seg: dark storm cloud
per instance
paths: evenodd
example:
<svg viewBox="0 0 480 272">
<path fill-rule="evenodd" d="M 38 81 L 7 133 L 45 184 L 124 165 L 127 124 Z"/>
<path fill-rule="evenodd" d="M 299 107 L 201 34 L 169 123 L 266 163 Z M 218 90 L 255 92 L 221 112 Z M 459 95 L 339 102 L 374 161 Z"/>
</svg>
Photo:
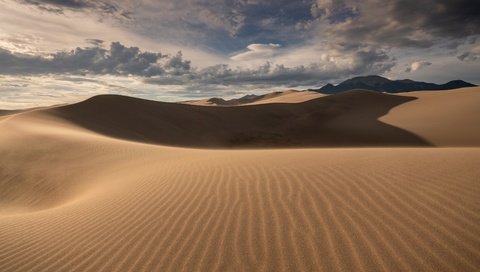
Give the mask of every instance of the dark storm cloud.
<svg viewBox="0 0 480 272">
<path fill-rule="evenodd" d="M 191 68 L 191 61 L 183 59 L 183 55 L 181 51 L 174 56 L 169 59 L 164 66 L 164 68 L 172 74 L 175 75 L 181 75 L 185 74 L 189 72 Z"/>
<path fill-rule="evenodd" d="M 280 43 L 285 45 L 301 43 L 311 30 L 311 22 L 313 18 L 310 12 L 311 0 L 300 0 L 296 1 L 286 0 L 267 1 L 263 0 L 213 0 L 209 1 L 187 0 L 166 1 L 142 0 L 135 8 L 135 19 L 145 35 L 168 37 L 174 36 L 175 40 L 188 45 L 201 43 L 220 52 L 229 53 L 240 50 L 252 43 Z"/>
<path fill-rule="evenodd" d="M 424 29 L 429 33 L 438 37 L 465 37 L 471 35 L 480 34 L 480 5 L 478 1 L 474 0 L 425 0 L 420 3 L 415 0 L 397 0 L 393 5 L 392 14 L 395 20 L 402 23 L 407 24 L 411 27 L 415 26 Z"/>
<path fill-rule="evenodd" d="M 301 1 L 280 0 L 276 1 L 243 1 L 247 4 L 242 5 L 240 11 L 245 17 L 245 22 L 243 27 L 238 35 L 243 36 L 255 35 L 253 36 L 266 35 L 270 36 L 277 35 L 281 35 L 282 31 L 275 31 L 275 33 L 271 33 L 271 30 L 278 30 L 282 29 L 290 34 L 299 24 L 307 22 L 313 18 L 310 12 L 311 1 Z"/>
<path fill-rule="evenodd" d="M 312 7 L 312 13 L 317 15 L 321 18 L 333 18 L 341 16 L 342 10 L 351 9 L 355 15 L 345 22 L 336 24 L 330 19 L 331 24 L 324 24 L 321 28 L 326 38 L 334 41 L 355 44 L 363 43 L 397 47 L 414 47 L 427 48 L 437 45 L 439 41 L 458 39 L 463 40 L 470 36 L 480 34 L 480 6 L 477 0 L 425 0 L 420 2 L 416 0 L 368 1 L 355 1 L 351 0 L 331 1 L 317 0 Z"/>
<path fill-rule="evenodd" d="M 340 23 L 345 21 L 348 19 L 353 18 L 359 15 L 359 9 L 354 5 L 348 5 L 350 1 L 337 1 L 339 0 L 328 1 L 318 0 L 320 1 L 313 0 L 310 10 L 312 17 L 324 17 L 332 24 Z"/>
<path fill-rule="evenodd" d="M 126 47 L 117 42 L 111 44 L 109 49 L 105 49 L 98 47 L 77 48 L 69 52 L 60 52 L 53 54 L 47 58 L 14 54 L 6 50 L 0 49 L 0 63 L 4 64 L 0 68 L 0 74 L 34 74 L 77 73 L 108 74 L 150 76 L 159 75 L 164 72 L 158 61 L 167 56 L 160 53 L 143 52 L 137 47 Z"/>
</svg>

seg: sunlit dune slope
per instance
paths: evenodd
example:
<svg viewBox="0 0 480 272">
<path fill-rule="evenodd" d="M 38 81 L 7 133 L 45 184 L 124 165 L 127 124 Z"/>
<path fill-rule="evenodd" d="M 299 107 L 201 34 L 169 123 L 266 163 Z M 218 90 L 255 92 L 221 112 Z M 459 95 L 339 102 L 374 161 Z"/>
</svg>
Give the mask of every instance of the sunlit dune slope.
<svg viewBox="0 0 480 272">
<path fill-rule="evenodd" d="M 432 91 L 410 92 L 402 95 L 418 98 L 408 103 L 405 103 L 394 108 L 379 120 L 402 129 L 409 131 L 437 146 L 480 146 L 480 87 L 473 87 L 444 91 Z"/>
<path fill-rule="evenodd" d="M 317 92 L 309 91 L 297 91 L 292 90 L 288 91 L 284 91 L 277 95 L 275 93 L 266 95 L 261 99 L 250 104 L 257 104 L 278 103 L 299 103 L 318 98 L 319 98 L 325 95 Z"/>
</svg>

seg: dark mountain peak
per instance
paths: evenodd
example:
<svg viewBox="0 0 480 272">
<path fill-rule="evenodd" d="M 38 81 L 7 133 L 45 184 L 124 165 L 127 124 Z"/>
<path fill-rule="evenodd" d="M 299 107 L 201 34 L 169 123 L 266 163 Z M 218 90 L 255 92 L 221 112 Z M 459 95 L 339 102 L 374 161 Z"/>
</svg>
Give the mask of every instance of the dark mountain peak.
<svg viewBox="0 0 480 272">
<path fill-rule="evenodd" d="M 362 89 L 380 92 L 394 93 L 427 90 L 444 90 L 476 86 L 472 84 L 461 80 L 451 81 L 445 84 L 438 84 L 415 81 L 409 79 L 397 80 L 390 80 L 380 76 L 371 75 L 367 76 L 362 76 L 349 79 L 337 85 L 328 84 L 321 88 L 313 91 L 327 94 L 331 94 L 356 89 Z"/>
<path fill-rule="evenodd" d="M 231 106 L 243 104 L 251 103 L 256 101 L 264 97 L 265 95 L 246 94 L 248 95 L 246 95 L 241 97 L 228 100 L 227 100 L 220 98 L 210 98 L 207 102 L 218 105 L 219 106 Z"/>
<path fill-rule="evenodd" d="M 466 82 L 462 80 L 453 80 L 443 85 L 454 86 L 461 86 L 458 88 L 463 87 L 475 87 L 476 85 Z"/>
<path fill-rule="evenodd" d="M 207 102 L 217 104 L 223 104 L 227 101 L 222 98 L 213 97 L 213 98 L 208 99 Z"/>
<path fill-rule="evenodd" d="M 356 84 L 375 85 L 384 84 L 390 82 L 392 82 L 388 79 L 377 75 L 368 75 L 370 76 L 365 76 L 355 77 L 347 80 L 341 83 L 342 84 Z"/>
<path fill-rule="evenodd" d="M 258 95 L 252 94 L 248 94 L 243 96 L 239 99 L 250 99 L 258 97 Z"/>
<path fill-rule="evenodd" d="M 406 83 L 412 83 L 416 82 L 410 79 L 403 79 L 401 80 L 396 80 L 397 82 Z"/>
</svg>

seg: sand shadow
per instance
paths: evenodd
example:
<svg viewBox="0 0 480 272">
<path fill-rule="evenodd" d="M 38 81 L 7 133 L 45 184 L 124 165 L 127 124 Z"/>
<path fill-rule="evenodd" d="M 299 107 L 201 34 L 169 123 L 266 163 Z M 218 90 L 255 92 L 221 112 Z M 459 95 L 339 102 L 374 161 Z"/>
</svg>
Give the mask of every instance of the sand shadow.
<svg viewBox="0 0 480 272">
<path fill-rule="evenodd" d="M 233 107 L 211 107 L 159 102 L 114 95 L 100 95 L 79 103 L 46 110 L 51 114 L 98 133 L 121 139 L 165 145 L 205 148 L 293 147 L 324 147 L 397 146 L 432 146 L 427 141 L 412 133 L 394 126 L 382 122 L 377 119 L 386 114 L 393 108 L 416 98 L 358 90 L 314 99 L 303 103 L 287 104 L 269 104 Z"/>
</svg>

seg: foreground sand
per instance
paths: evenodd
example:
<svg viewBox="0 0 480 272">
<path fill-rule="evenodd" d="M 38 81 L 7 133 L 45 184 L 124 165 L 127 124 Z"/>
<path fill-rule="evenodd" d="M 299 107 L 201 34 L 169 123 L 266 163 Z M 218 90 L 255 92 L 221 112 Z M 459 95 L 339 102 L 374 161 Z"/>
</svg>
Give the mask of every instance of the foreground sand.
<svg viewBox="0 0 480 272">
<path fill-rule="evenodd" d="M 0 271 L 427 271 L 477 271 L 480 266 L 480 148 L 361 148 L 261 150 L 211 150 L 176 148 L 125 141 L 107 137 L 88 130 L 44 111 L 35 111 L 6 116 L 0 121 Z"/>
</svg>

